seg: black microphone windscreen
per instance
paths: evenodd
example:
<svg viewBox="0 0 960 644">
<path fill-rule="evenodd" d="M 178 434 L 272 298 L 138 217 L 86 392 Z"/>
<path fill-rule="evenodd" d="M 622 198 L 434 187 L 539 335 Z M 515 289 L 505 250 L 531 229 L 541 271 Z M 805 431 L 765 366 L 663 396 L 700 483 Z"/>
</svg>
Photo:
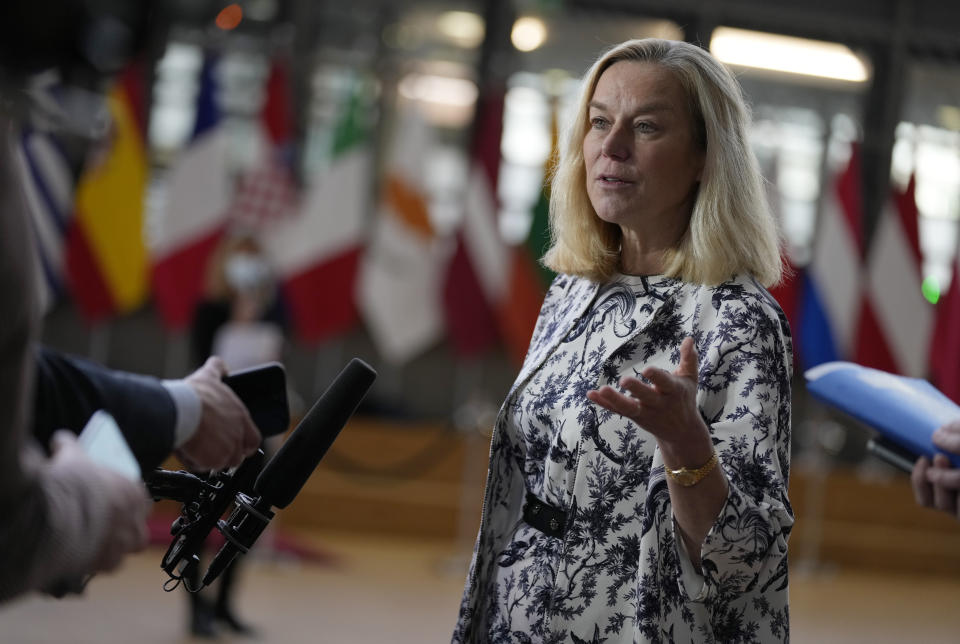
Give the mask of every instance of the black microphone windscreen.
<svg viewBox="0 0 960 644">
<path fill-rule="evenodd" d="M 262 499 L 279 508 L 285 508 L 299 492 L 332 444 L 375 380 L 377 373 L 364 361 L 354 358 L 340 373 L 322 396 L 318 399 L 293 432 L 263 469 L 256 481 L 254 490 Z"/>
</svg>

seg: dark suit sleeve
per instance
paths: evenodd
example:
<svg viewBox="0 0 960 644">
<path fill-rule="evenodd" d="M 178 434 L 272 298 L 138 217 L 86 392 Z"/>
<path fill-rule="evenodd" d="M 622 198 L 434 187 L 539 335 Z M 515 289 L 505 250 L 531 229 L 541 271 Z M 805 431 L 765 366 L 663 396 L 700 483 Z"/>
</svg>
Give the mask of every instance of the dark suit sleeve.
<svg viewBox="0 0 960 644">
<path fill-rule="evenodd" d="M 86 360 L 62 354 L 45 347 L 38 347 L 36 351 L 35 412 L 33 428 L 35 438 L 43 445 L 47 446 L 54 431 L 64 428 L 79 433 L 95 411 L 104 409 L 113 415 L 144 472 L 159 466 L 174 448 L 176 409 L 172 398 L 157 378 L 112 370 Z"/>
</svg>

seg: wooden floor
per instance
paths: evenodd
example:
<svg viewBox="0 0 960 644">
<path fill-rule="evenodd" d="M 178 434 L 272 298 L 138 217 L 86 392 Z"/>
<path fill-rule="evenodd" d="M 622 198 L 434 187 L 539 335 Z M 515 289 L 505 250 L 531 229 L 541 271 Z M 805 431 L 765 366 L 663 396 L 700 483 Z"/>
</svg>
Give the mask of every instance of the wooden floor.
<svg viewBox="0 0 960 644">
<path fill-rule="evenodd" d="M 260 629 L 259 641 L 274 643 L 424 643 L 449 641 L 462 586 L 467 554 L 448 542 L 388 541 L 326 532 L 308 539 L 330 555 L 324 563 L 303 565 L 293 561 L 272 559 L 252 553 L 241 581 L 238 599 L 241 614 Z M 795 566 L 791 576 L 792 642 L 882 643 L 887 642 L 960 643 L 960 579 L 953 576 L 901 576 L 819 570 L 805 571 Z M 57 601 L 33 596 L 0 609 L 0 642 L 6 644 L 35 643 L 162 644 L 206 641 L 186 637 L 186 603 L 182 594 L 162 591 L 161 551 L 152 549 L 131 558 L 118 574 L 94 579 L 83 597 Z M 218 642 L 251 642 L 248 638 L 220 636 Z"/>
</svg>

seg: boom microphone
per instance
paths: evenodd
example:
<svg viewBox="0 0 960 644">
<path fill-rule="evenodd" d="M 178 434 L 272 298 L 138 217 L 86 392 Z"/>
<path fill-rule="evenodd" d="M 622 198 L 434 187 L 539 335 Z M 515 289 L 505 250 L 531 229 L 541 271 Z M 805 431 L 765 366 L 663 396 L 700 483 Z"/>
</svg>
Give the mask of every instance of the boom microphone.
<svg viewBox="0 0 960 644">
<path fill-rule="evenodd" d="M 237 504 L 227 521 L 219 520 L 218 526 L 225 539 L 225 543 L 212 561 L 203 578 L 203 586 L 208 585 L 222 573 L 238 554 L 247 552 L 265 528 L 274 515 L 271 507 L 284 508 L 292 501 L 311 475 L 374 382 L 377 373 L 362 360 L 354 358 L 340 373 L 324 394 L 319 398 L 294 431 L 260 473 L 252 487 L 259 497 L 253 498 L 242 493 L 237 495 Z"/>
<path fill-rule="evenodd" d="M 354 358 L 340 373 L 324 394 L 315 403 L 295 430 L 261 472 L 254 485 L 255 492 L 276 507 L 283 509 L 292 501 L 311 475 L 373 383 L 377 374 L 369 365 L 360 359 Z"/>
</svg>

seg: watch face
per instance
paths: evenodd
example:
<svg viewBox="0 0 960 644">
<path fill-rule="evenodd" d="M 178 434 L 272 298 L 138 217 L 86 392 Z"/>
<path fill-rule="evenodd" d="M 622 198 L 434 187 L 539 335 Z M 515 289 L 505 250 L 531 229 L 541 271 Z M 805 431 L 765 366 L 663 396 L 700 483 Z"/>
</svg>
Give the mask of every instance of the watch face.
<svg viewBox="0 0 960 644">
<path fill-rule="evenodd" d="M 687 470 L 682 470 L 675 473 L 675 477 L 678 483 L 684 486 L 688 486 L 692 485 L 697 481 L 697 477 L 696 472 L 691 471 Z"/>
</svg>

